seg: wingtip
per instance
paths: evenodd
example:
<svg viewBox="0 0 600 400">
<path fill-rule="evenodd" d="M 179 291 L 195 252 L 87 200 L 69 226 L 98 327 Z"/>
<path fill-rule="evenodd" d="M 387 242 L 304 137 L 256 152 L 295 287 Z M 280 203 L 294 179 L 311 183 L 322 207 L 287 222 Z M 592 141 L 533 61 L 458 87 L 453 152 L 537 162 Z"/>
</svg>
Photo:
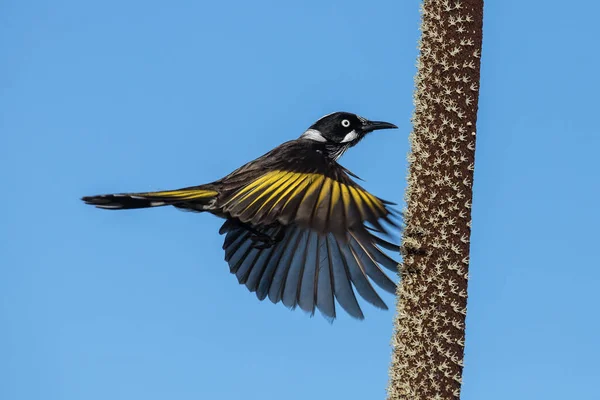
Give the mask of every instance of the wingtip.
<svg viewBox="0 0 600 400">
<path fill-rule="evenodd" d="M 321 312 L 321 314 L 326 321 L 331 325 L 333 325 L 333 324 L 336 319 L 336 315 L 335 314 L 332 316 L 324 314 L 326 313 Z"/>
<path fill-rule="evenodd" d="M 379 200 L 383 203 L 387 205 L 395 206 L 399 205 L 397 203 L 387 200 L 383 199 L 378 197 L 378 201 Z"/>
</svg>

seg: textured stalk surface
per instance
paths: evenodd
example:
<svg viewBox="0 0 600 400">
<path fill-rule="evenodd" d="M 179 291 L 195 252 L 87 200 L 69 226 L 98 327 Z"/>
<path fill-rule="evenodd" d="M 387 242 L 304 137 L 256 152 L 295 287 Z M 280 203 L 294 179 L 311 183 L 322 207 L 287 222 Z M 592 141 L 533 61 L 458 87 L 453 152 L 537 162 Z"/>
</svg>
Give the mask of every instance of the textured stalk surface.
<svg viewBox="0 0 600 400">
<path fill-rule="evenodd" d="M 392 343 L 393 351 L 388 390 L 388 399 L 430 400 L 459 398 L 461 385 L 464 355 L 472 191 L 474 163 L 482 36 L 483 0 L 462 0 L 458 1 L 424 0 L 421 10 L 421 38 L 419 42 L 420 55 L 417 62 L 416 88 L 414 98 L 413 131 L 410 136 L 411 146 L 405 216 L 406 225 L 403 240 L 402 280 L 398 288 L 397 315 Z"/>
</svg>

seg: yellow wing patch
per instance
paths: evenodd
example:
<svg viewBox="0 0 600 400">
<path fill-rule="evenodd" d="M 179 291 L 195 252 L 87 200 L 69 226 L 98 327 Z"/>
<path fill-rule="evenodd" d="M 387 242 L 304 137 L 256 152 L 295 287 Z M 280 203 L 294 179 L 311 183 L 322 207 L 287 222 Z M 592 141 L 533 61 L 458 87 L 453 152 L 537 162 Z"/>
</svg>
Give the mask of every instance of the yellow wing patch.
<svg viewBox="0 0 600 400">
<path fill-rule="evenodd" d="M 297 220 L 297 214 L 301 204 L 309 199 L 314 212 L 313 218 L 322 218 L 327 219 L 331 216 L 345 221 L 332 221 L 335 223 L 347 227 L 351 224 L 384 217 L 389 213 L 382 201 L 358 186 L 341 182 L 317 173 L 308 173 L 274 170 L 265 173 L 239 190 L 225 201 L 223 205 L 225 210 L 233 215 L 242 219 L 246 222 L 250 221 L 258 224 L 268 221 L 276 221 L 283 213 L 283 220 L 288 221 Z M 341 207 L 338 212 L 332 213 L 337 207 Z"/>
<path fill-rule="evenodd" d="M 253 198 L 249 206 L 253 205 L 269 194 L 273 197 L 279 189 L 286 188 L 286 184 L 293 175 L 285 172 L 274 176 L 265 175 L 255 181 L 250 185 L 241 190 L 234 198 L 239 196 L 245 194 L 244 199 L 250 196 L 255 192 L 257 193 Z"/>
<path fill-rule="evenodd" d="M 180 190 L 174 190 L 153 192 L 141 193 L 135 194 L 141 197 L 150 198 L 167 198 L 179 200 L 195 200 L 214 197 L 217 196 L 218 192 L 210 190 L 194 189 L 182 189 Z"/>
</svg>

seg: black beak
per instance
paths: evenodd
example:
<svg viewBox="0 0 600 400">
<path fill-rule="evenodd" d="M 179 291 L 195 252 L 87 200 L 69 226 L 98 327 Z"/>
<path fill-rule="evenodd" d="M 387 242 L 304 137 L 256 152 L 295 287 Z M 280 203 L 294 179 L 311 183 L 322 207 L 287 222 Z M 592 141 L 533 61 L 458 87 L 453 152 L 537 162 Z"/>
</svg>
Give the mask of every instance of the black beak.
<svg viewBox="0 0 600 400">
<path fill-rule="evenodd" d="M 363 127 L 362 128 L 364 132 L 370 132 L 375 130 L 388 129 L 395 129 L 399 128 L 395 125 L 391 123 L 380 121 L 367 121 L 363 123 Z"/>
</svg>

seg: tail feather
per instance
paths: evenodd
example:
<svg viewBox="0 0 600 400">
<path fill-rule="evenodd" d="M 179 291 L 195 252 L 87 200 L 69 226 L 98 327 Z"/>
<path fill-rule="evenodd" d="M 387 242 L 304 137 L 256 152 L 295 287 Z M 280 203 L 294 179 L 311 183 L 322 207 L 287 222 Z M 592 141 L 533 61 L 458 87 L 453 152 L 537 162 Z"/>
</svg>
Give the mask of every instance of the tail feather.
<svg viewBox="0 0 600 400">
<path fill-rule="evenodd" d="M 176 190 L 140 193 L 128 193 L 110 194 L 91 196 L 84 196 L 81 200 L 88 204 L 96 206 L 97 208 L 117 210 L 118 209 L 132 209 L 153 207 L 171 205 L 178 205 L 185 203 L 208 204 L 217 196 L 218 192 L 211 190 L 196 188 L 185 188 Z"/>
</svg>

